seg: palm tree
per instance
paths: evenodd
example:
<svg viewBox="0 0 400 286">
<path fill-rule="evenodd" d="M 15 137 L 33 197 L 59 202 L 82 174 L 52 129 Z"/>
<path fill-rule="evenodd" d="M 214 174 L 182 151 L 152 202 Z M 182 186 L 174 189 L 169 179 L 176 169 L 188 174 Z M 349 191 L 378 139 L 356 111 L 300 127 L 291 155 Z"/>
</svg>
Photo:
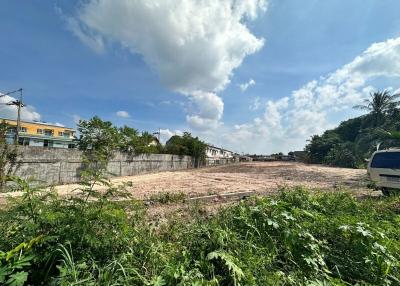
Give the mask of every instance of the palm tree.
<svg viewBox="0 0 400 286">
<path fill-rule="evenodd" d="M 382 119 L 392 110 L 399 106 L 400 102 L 396 100 L 400 97 L 400 93 L 396 94 L 392 94 L 387 90 L 379 91 L 370 93 L 370 98 L 364 100 L 364 104 L 354 106 L 355 109 L 365 110 L 370 112 L 374 116 L 375 120 L 375 125 L 378 126 L 382 123 Z"/>
</svg>

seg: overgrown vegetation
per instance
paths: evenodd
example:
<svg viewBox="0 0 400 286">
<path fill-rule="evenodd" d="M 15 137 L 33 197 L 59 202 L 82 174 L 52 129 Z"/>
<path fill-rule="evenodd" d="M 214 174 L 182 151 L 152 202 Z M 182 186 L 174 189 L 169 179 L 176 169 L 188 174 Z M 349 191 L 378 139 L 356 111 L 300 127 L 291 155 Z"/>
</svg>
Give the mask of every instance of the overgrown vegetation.
<svg viewBox="0 0 400 286">
<path fill-rule="evenodd" d="M 285 189 L 276 198 L 254 198 L 227 208 L 212 217 L 197 215 L 193 212 L 189 218 L 172 218 L 157 228 L 146 220 L 146 210 L 142 204 L 134 201 L 122 204 L 114 201 L 115 196 L 122 196 L 124 192 L 109 185 L 106 192 L 97 193 L 89 186 L 83 186 L 81 194 L 90 193 L 90 200 L 85 196 L 76 196 L 72 198 L 59 198 L 54 193 L 30 188 L 23 180 L 16 180 L 25 195 L 9 203 L 6 208 L 0 210 L 0 250 L 0 283 L 7 285 L 144 285 L 384 285 L 400 285 L 400 201 L 399 197 L 363 199 L 359 201 L 344 193 L 311 193 L 301 188 L 293 190 Z"/>
<path fill-rule="evenodd" d="M 161 192 L 153 195 L 150 198 L 150 202 L 164 204 L 177 203 L 184 202 L 186 198 L 186 196 L 185 194 L 181 192 L 179 193 Z"/>
<path fill-rule="evenodd" d="M 337 128 L 325 131 L 321 136 L 317 135 L 312 136 L 310 142 L 306 147 L 308 158 L 311 163 L 320 163 L 343 167 L 359 167 L 365 164 L 364 159 L 369 158 L 373 152 L 378 148 L 400 147 L 400 117 L 399 100 L 400 94 L 392 94 L 387 91 L 372 93 L 369 99 L 366 99 L 363 105 L 354 106 L 355 108 L 370 111 L 367 115 L 362 116 L 342 122 Z"/>
</svg>

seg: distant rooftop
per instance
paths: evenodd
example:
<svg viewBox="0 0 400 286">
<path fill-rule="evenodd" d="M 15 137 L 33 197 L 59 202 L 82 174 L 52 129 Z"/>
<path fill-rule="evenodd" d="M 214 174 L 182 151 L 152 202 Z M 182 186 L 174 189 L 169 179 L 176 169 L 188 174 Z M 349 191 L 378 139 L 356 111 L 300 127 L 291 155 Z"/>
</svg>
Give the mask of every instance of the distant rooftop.
<svg viewBox="0 0 400 286">
<path fill-rule="evenodd" d="M 221 147 L 219 147 L 209 143 L 206 143 L 207 146 L 213 148 L 229 152 L 234 153 L 236 152 L 231 151 Z"/>
<path fill-rule="evenodd" d="M 68 129 L 75 130 L 74 128 L 63 126 L 65 125 L 51 123 L 39 121 L 31 121 L 21 120 L 21 122 L 26 123 L 42 125 L 49 126 L 57 127 L 62 128 Z M 0 118 L 0 120 L 16 121 L 17 121 L 16 119 L 4 118 Z"/>
</svg>

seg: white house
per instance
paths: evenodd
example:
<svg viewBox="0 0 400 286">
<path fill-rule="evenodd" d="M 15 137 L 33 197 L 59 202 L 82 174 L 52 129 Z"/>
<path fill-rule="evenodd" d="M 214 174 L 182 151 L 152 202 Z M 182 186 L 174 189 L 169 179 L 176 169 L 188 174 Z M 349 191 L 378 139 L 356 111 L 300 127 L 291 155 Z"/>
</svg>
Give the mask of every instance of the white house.
<svg viewBox="0 0 400 286">
<path fill-rule="evenodd" d="M 207 158 L 214 159 L 227 159 L 234 158 L 234 152 L 218 147 L 214 146 L 210 144 L 207 144 L 206 155 Z"/>
</svg>

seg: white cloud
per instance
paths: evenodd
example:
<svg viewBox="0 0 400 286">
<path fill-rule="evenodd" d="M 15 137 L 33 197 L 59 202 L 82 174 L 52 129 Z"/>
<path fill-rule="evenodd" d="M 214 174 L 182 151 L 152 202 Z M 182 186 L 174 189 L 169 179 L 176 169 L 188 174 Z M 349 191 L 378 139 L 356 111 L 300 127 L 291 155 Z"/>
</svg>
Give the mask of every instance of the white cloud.
<svg viewBox="0 0 400 286">
<path fill-rule="evenodd" d="M 232 130 L 227 130 L 225 136 L 227 141 L 243 151 L 250 150 L 257 152 L 268 152 L 287 151 L 297 149 L 302 149 L 311 135 L 320 134 L 325 130 L 336 125 L 345 118 L 342 111 L 349 111 L 353 105 L 360 103 L 363 98 L 367 97 L 369 93 L 375 89 L 371 84 L 372 80 L 383 77 L 387 79 L 398 79 L 400 75 L 400 37 L 372 45 L 352 61 L 327 76 L 308 82 L 300 88 L 292 92 L 291 96 L 275 101 L 269 101 L 266 106 L 264 116 L 255 118 L 252 122 L 233 126 Z M 334 120 L 331 119 L 333 114 L 337 115 Z"/>
<path fill-rule="evenodd" d="M 126 111 L 117 111 L 116 114 L 118 117 L 123 118 L 129 118 L 130 116 L 130 114 Z"/>
<path fill-rule="evenodd" d="M 180 130 L 177 130 L 173 131 L 169 129 L 160 129 L 160 140 L 163 144 L 164 143 L 169 140 L 172 136 L 177 135 L 181 136 L 184 133 Z"/>
<path fill-rule="evenodd" d="M 17 106 L 13 105 L 8 105 L 6 104 L 17 99 L 14 99 L 16 98 L 6 95 L 2 97 L 0 97 L 0 117 L 5 118 L 12 119 L 16 119 L 17 117 Z M 31 121 L 38 121 L 41 119 L 41 115 L 37 112 L 36 111 L 34 107 L 32 106 L 27 105 L 27 106 L 21 108 L 21 118 L 22 120 Z"/>
<path fill-rule="evenodd" d="M 68 22 L 69 27 L 78 38 L 84 43 L 98 51 L 103 51 L 105 41 L 112 41 L 117 42 L 132 53 L 142 55 L 145 62 L 159 74 L 161 80 L 169 89 L 188 96 L 192 99 L 200 95 L 199 100 L 194 100 L 199 106 L 200 112 L 187 115 L 188 122 L 193 127 L 197 126 L 202 128 L 211 121 L 210 127 L 218 126 L 215 121 L 220 120 L 223 110 L 218 109 L 224 106 L 218 103 L 217 112 L 213 118 L 205 116 L 201 110 L 209 109 L 216 110 L 213 106 L 205 108 L 205 104 L 211 103 L 208 97 L 200 96 L 205 93 L 215 93 L 224 89 L 229 82 L 234 69 L 240 66 L 245 57 L 258 51 L 264 44 L 264 39 L 255 37 L 246 26 L 247 21 L 255 19 L 260 11 L 265 11 L 267 7 L 267 0 L 249 0 L 245 1 L 227 0 L 204 0 L 200 1 L 192 0 L 167 0 L 141 1 L 89 0 L 83 2 L 75 18 L 71 18 Z"/>
<path fill-rule="evenodd" d="M 76 19 L 72 18 L 66 18 L 67 29 L 72 32 L 73 35 L 75 36 L 86 45 L 94 51 L 99 54 L 104 53 L 105 49 L 105 45 L 102 37 L 92 32 L 83 25 L 80 24 Z"/>
<path fill-rule="evenodd" d="M 220 97 L 213 93 L 202 92 L 196 91 L 189 97 L 191 102 L 194 103 L 195 108 L 191 112 L 192 115 L 187 115 L 187 121 L 192 128 L 201 130 L 210 129 L 214 129 L 219 126 L 219 122 L 222 116 L 224 106 L 223 102 Z"/>
<path fill-rule="evenodd" d="M 265 112 L 264 117 L 264 121 L 267 125 L 268 127 L 273 128 L 281 128 L 281 118 L 282 120 L 281 110 L 285 109 L 287 108 L 289 103 L 289 97 L 285 97 L 275 102 L 273 101 L 268 101 L 267 103 Z"/>
<path fill-rule="evenodd" d="M 255 111 L 259 109 L 261 105 L 261 98 L 259 97 L 255 97 L 257 98 L 254 98 L 252 103 L 249 107 L 249 108 L 251 111 Z"/>
<path fill-rule="evenodd" d="M 245 83 L 239 84 L 239 86 L 242 92 L 246 91 L 249 87 L 254 85 L 256 84 L 255 80 L 251 79 L 249 81 Z"/>
<path fill-rule="evenodd" d="M 333 107 L 341 109 L 349 107 L 357 103 L 371 91 L 372 87 L 368 85 L 368 81 L 378 77 L 386 77 L 391 78 L 396 77 L 400 77 L 400 38 L 386 40 L 388 41 L 373 44 L 365 51 L 351 62 L 324 78 L 312 81 L 299 89 L 293 92 L 296 107 L 311 107 L 321 109 L 328 107 Z"/>
</svg>

